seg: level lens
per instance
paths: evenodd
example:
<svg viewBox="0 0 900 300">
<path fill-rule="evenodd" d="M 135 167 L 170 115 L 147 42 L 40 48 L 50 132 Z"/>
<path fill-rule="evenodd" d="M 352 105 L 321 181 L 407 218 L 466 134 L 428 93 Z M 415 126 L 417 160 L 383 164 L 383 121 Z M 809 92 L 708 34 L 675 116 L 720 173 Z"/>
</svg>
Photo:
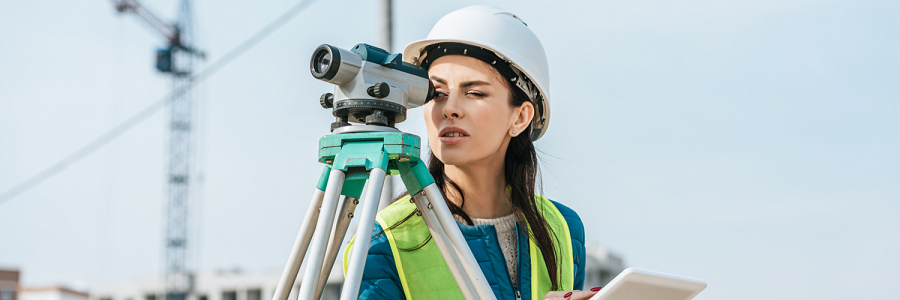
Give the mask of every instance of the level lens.
<svg viewBox="0 0 900 300">
<path fill-rule="evenodd" d="M 323 49 L 316 54 L 314 66 L 315 72 L 322 74 L 326 73 L 331 64 L 332 59 L 332 55 L 328 51 Z"/>
<path fill-rule="evenodd" d="M 311 55 L 309 69 L 314 78 L 335 84 L 339 83 L 330 81 L 338 74 L 340 68 L 341 69 L 346 67 L 346 64 L 342 63 L 341 51 L 345 51 L 338 48 L 325 44 L 323 44 L 316 48 Z"/>
</svg>

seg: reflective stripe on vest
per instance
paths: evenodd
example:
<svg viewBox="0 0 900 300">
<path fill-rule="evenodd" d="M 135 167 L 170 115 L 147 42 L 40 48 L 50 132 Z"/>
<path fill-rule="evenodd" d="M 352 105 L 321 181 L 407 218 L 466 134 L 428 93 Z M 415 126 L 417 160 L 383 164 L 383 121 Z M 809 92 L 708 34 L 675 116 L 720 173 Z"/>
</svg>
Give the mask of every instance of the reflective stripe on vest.
<svg viewBox="0 0 900 300">
<path fill-rule="evenodd" d="M 421 217 L 414 215 L 393 229 L 385 230 L 384 234 L 389 242 L 401 283 L 407 300 L 422 299 L 464 299 L 453 277 L 434 242 L 429 240 L 430 234 Z M 557 237 L 554 244 L 557 254 L 559 290 L 572 290 L 574 283 L 574 268 L 570 234 L 567 223 L 554 204 L 544 197 L 536 195 L 537 205 L 546 221 Z M 540 250 L 534 242 L 529 239 L 531 291 L 532 298 L 539 299 L 552 289 L 549 275 Z M 409 196 L 404 196 L 378 213 L 376 220 L 383 230 L 400 222 L 416 210 L 415 204 L 409 202 Z M 350 251 L 355 238 L 347 246 L 343 257 L 345 276 Z"/>
<path fill-rule="evenodd" d="M 553 203 L 546 198 L 536 195 L 537 200 L 537 205 L 549 226 L 557 236 L 556 237 L 554 247 L 556 252 L 558 268 L 557 275 L 560 284 L 558 288 L 561 290 L 572 290 L 574 287 L 574 272 L 573 253 L 569 228 L 564 218 Z M 533 241 L 529 238 L 530 252 L 531 276 L 531 293 L 532 299 L 542 299 L 547 292 L 551 291 L 552 284 L 540 250 Z"/>
</svg>

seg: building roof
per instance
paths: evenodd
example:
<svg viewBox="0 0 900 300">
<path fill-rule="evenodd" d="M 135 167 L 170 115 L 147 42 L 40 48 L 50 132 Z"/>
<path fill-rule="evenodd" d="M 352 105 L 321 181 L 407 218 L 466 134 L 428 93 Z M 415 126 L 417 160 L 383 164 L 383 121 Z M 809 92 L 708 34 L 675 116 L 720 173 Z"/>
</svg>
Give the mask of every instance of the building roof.
<svg viewBox="0 0 900 300">
<path fill-rule="evenodd" d="M 41 287 L 19 287 L 19 293 L 38 292 L 57 291 L 64 294 L 68 294 L 87 298 L 89 295 L 88 293 L 77 291 L 66 287 L 60 286 L 45 286 Z"/>
</svg>

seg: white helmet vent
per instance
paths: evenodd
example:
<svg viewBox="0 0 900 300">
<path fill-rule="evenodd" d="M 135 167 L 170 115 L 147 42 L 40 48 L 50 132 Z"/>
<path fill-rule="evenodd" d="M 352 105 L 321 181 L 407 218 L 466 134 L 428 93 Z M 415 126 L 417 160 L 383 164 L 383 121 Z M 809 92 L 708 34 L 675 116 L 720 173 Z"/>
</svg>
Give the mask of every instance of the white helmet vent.
<svg viewBox="0 0 900 300">
<path fill-rule="evenodd" d="M 506 15 L 510 16 L 519 21 L 526 26 L 527 26 L 527 23 L 516 15 L 509 12 L 501 12 L 496 14 L 501 15 Z"/>
</svg>

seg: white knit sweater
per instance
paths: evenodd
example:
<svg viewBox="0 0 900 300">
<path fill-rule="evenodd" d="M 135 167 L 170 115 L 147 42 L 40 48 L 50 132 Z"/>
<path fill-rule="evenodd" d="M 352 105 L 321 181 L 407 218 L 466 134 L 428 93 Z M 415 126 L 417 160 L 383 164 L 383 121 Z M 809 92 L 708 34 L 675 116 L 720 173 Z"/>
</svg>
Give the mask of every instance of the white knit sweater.
<svg viewBox="0 0 900 300">
<path fill-rule="evenodd" d="M 516 228 L 516 219 L 514 213 L 503 217 L 491 219 L 480 219 L 472 218 L 474 225 L 494 225 L 497 235 L 499 244 L 505 258 L 508 269 L 508 273 L 511 279 L 514 288 L 517 288 L 517 268 L 518 256 Z M 458 223 L 467 224 L 459 215 L 453 215 Z"/>
</svg>

